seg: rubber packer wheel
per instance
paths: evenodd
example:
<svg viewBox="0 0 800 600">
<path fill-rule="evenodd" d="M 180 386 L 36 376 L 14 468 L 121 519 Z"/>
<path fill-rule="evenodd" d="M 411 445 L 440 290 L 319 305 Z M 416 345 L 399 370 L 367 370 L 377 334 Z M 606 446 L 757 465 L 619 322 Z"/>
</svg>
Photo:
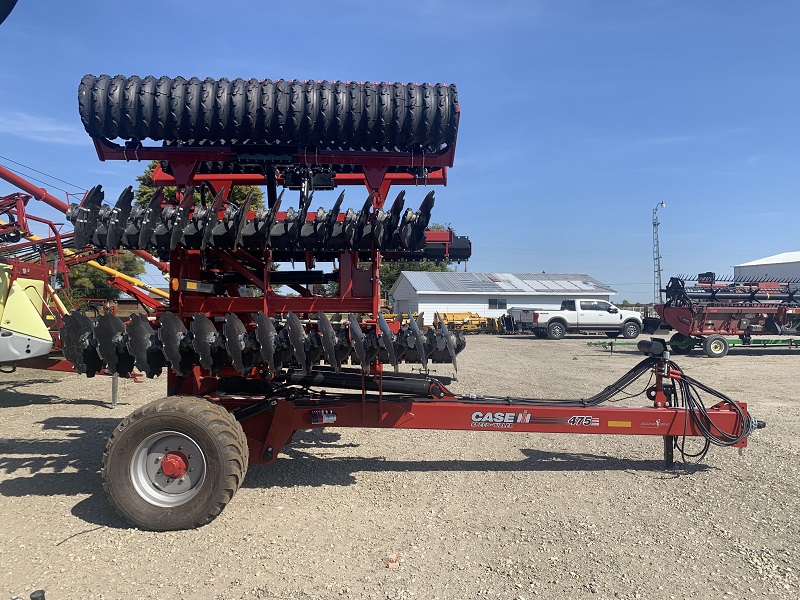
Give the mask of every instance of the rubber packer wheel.
<svg viewBox="0 0 800 600">
<path fill-rule="evenodd" d="M 458 120 L 458 101 L 456 85 L 429 84 L 371 83 L 285 80 L 169 78 L 85 75 L 82 79 L 78 91 L 79 112 L 86 131 L 94 138 L 137 140 L 151 139 L 195 143 L 202 141 L 217 143 L 258 143 L 313 147 L 318 150 L 379 151 L 421 151 L 435 153 L 455 142 Z"/>
<path fill-rule="evenodd" d="M 189 396 L 173 396 L 150 403 L 132 413 L 119 424 L 108 441 L 103 458 L 102 475 L 105 489 L 118 512 L 131 523 L 143 529 L 162 531 L 192 528 L 204 525 L 219 515 L 241 485 L 248 466 L 248 447 L 242 427 L 227 410 L 207 400 Z"/>
<path fill-rule="evenodd" d="M 704 353 L 710 358 L 721 358 L 727 355 L 729 349 L 729 345 L 726 339 L 721 335 L 715 335 L 708 336 L 704 341 Z"/>
</svg>

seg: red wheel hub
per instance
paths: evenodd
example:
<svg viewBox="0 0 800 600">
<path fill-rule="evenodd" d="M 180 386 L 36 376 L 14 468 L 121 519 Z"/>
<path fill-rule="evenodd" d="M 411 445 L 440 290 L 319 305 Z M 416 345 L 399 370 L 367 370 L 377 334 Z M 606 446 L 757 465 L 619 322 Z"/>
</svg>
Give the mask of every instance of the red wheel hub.
<svg viewBox="0 0 800 600">
<path fill-rule="evenodd" d="M 167 477 L 174 478 L 181 478 L 188 472 L 188 460 L 182 452 L 167 452 L 161 460 L 161 470 Z"/>
</svg>

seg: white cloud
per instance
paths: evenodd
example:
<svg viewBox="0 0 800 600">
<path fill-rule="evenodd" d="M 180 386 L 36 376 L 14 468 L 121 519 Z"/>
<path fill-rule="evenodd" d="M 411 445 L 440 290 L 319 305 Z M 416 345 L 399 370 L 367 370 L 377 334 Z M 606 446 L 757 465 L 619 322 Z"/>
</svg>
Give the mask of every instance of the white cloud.
<svg viewBox="0 0 800 600">
<path fill-rule="evenodd" d="M 16 136 L 33 141 L 64 145 L 86 145 L 86 134 L 80 129 L 71 125 L 65 124 L 53 118 L 36 116 L 21 112 L 0 112 L 0 132 Z"/>
</svg>

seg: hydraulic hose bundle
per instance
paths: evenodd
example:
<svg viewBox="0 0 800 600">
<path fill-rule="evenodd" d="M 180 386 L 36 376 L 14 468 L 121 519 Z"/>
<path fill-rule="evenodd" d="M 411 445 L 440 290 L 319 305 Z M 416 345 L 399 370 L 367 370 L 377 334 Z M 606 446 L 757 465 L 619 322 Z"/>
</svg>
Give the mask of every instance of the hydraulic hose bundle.
<svg viewBox="0 0 800 600">
<path fill-rule="evenodd" d="M 765 424 L 744 411 L 741 405 L 726 395 L 684 374 L 682 370 L 674 362 L 669 361 L 669 368 L 680 373 L 680 377 L 676 379 L 677 385 L 676 391 L 681 406 L 686 408 L 688 417 L 696 428 L 701 432 L 705 442 L 701 451 L 697 453 L 690 453 L 685 450 L 686 434 L 679 440 L 675 438 L 675 446 L 680 452 L 683 458 L 694 458 L 701 460 L 706 454 L 712 444 L 718 446 L 734 446 L 746 438 L 756 429 L 763 428 Z M 717 406 L 721 405 L 733 411 L 738 415 L 737 424 L 733 431 L 725 431 L 716 426 L 710 417 L 700 392 L 711 395 L 718 400 Z"/>
</svg>

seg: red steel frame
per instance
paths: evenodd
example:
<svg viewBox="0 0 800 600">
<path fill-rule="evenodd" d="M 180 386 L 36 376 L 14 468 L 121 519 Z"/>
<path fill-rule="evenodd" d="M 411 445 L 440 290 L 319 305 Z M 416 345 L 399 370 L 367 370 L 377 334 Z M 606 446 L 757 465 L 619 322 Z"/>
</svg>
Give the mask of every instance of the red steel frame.
<svg viewBox="0 0 800 600">
<path fill-rule="evenodd" d="M 24 240 L 3 246 L 2 250 L 11 255 L 26 250 L 39 256 L 36 262 L 12 258 L 0 259 L 1 263 L 11 265 L 11 282 L 20 277 L 39 280 L 47 283 L 50 276 L 57 272 L 69 286 L 69 267 L 106 256 L 106 250 L 78 250 L 69 255 L 65 253 L 63 236 L 54 222 L 27 213 L 26 206 L 32 196 L 63 212 L 67 210 L 69 206 L 0 165 L 0 177 L 25 190 L 30 194 L 16 192 L 0 198 L 0 215 L 8 215 L 14 222 L 0 225 L 0 235 L 16 231 L 23 237 L 32 235 L 27 221 L 32 221 L 45 225 L 51 234 L 47 237 Z M 54 342 L 52 356 L 34 358 L 17 361 L 16 365 L 31 368 L 71 372 L 73 368 L 71 363 L 60 358 L 59 354 L 61 346 L 59 332 L 62 314 L 55 300 L 55 293 L 46 288 L 44 298 L 48 306 L 55 309 L 56 322 L 50 331 Z M 133 297 L 144 306 L 151 310 L 164 307 L 159 301 L 118 277 L 108 277 L 109 283 L 123 292 Z M 137 254 L 162 269 L 168 269 L 168 265 L 157 260 L 147 252 L 136 250 Z M 48 244 L 53 246 L 56 259 L 53 265 L 48 265 L 48 258 L 44 249 Z M 70 305 L 69 298 L 57 298 L 63 303 Z"/>
<path fill-rule="evenodd" d="M 702 435 L 685 408 L 672 407 L 664 391 L 664 381 L 679 380 L 682 373 L 671 369 L 665 374 L 663 361 L 655 366 L 656 378 L 653 406 L 640 407 L 605 406 L 583 407 L 548 406 L 517 403 L 497 404 L 463 401 L 448 392 L 439 399 L 388 399 L 379 393 L 370 400 L 366 395 L 337 403 L 320 401 L 315 405 L 282 399 L 271 400 L 273 409 L 240 421 L 247 436 L 251 464 L 271 463 L 275 460 L 279 451 L 290 441 L 296 430 L 329 427 L 354 427 L 551 433 L 654 435 L 664 436 L 666 442 L 678 437 Z M 708 409 L 709 418 L 715 427 L 736 434 L 740 433 L 742 425 L 738 413 L 725 405 L 719 404 Z M 245 396 L 220 396 L 213 398 L 231 411 L 252 403 L 253 399 Z M 746 436 L 734 446 L 747 447 Z M 328 423 L 321 421 L 321 412 L 327 413 Z M 747 404 L 739 403 L 746 415 Z M 668 460 L 671 464 L 671 451 Z"/>
<path fill-rule="evenodd" d="M 26 192 L 36 199 L 41 201 L 55 209 L 65 214 L 69 208 L 68 204 L 51 195 L 44 189 L 36 186 L 1 165 L 0 166 L 0 178 Z M 134 254 L 159 268 L 162 272 L 166 272 L 169 268 L 166 263 L 159 261 L 148 252 L 140 250 L 132 250 Z"/>
<path fill-rule="evenodd" d="M 249 444 L 251 463 L 271 463 L 298 429 L 329 427 L 415 428 L 419 429 L 656 435 L 665 437 L 665 459 L 672 461 L 672 440 L 679 436 L 702 436 L 686 409 L 673 406 L 664 391 L 664 382 L 681 378 L 680 372 L 667 369 L 662 360 L 657 363 L 653 405 L 644 407 L 536 405 L 510 401 L 500 403 L 461 400 L 432 379 L 429 397 L 412 398 L 383 394 L 381 364 L 373 363 L 370 373 L 378 380 L 378 392 L 368 392 L 364 383 L 360 394 L 312 396 L 300 400 L 254 394 L 230 395 L 216 392 L 217 379 L 196 366 L 190 377 L 181 379 L 169 372 L 170 393 L 202 395 L 238 413 Z M 238 297 L 232 285 L 227 297 L 214 297 L 172 286 L 169 309 L 187 322 L 195 311 L 217 319 L 234 311 L 249 328 L 249 313 L 260 310 L 271 316 L 279 313 L 354 312 L 376 315 L 380 308 L 379 268 L 381 254 L 373 249 L 370 271 L 358 271 L 358 254 L 345 252 L 340 255 L 340 295 L 336 298 L 311 297 L 285 298 L 273 293 L 270 284 L 270 251 L 256 257 L 242 251 L 211 251 L 225 269 L 237 272 L 265 292 L 262 298 Z M 302 165 L 357 165 L 362 172 L 334 175 L 334 185 L 365 185 L 372 195 L 374 209 L 384 206 L 390 185 L 447 184 L 447 168 L 453 164 L 455 144 L 438 155 L 425 157 L 402 154 L 333 152 L 292 155 L 290 163 Z M 233 148 L 145 147 L 140 144 L 118 145 L 103 139 L 93 140 L 100 160 L 169 160 L 172 176 L 157 168 L 152 179 L 159 185 L 177 185 L 180 189 L 205 182 L 228 193 L 234 185 L 265 185 L 265 178 L 260 175 L 197 174 L 201 161 L 230 162 L 238 157 Z M 201 251 L 177 249 L 170 255 L 171 280 L 201 280 Z M 743 427 L 738 413 L 722 403 L 707 410 L 712 425 L 734 434 Z M 418 166 L 437 167 L 424 179 L 418 179 L 411 168 Z M 448 231 L 428 239 L 447 242 Z M 313 253 L 307 253 L 306 268 L 314 265 Z M 403 167 L 407 172 L 390 172 L 390 167 Z M 744 448 L 747 442 L 745 436 L 736 445 Z M 260 266 L 263 276 L 252 274 Z M 256 380 L 260 375 L 254 371 L 249 377 Z M 231 369 L 222 374 L 237 375 Z M 746 404 L 739 404 L 746 416 Z"/>
</svg>

